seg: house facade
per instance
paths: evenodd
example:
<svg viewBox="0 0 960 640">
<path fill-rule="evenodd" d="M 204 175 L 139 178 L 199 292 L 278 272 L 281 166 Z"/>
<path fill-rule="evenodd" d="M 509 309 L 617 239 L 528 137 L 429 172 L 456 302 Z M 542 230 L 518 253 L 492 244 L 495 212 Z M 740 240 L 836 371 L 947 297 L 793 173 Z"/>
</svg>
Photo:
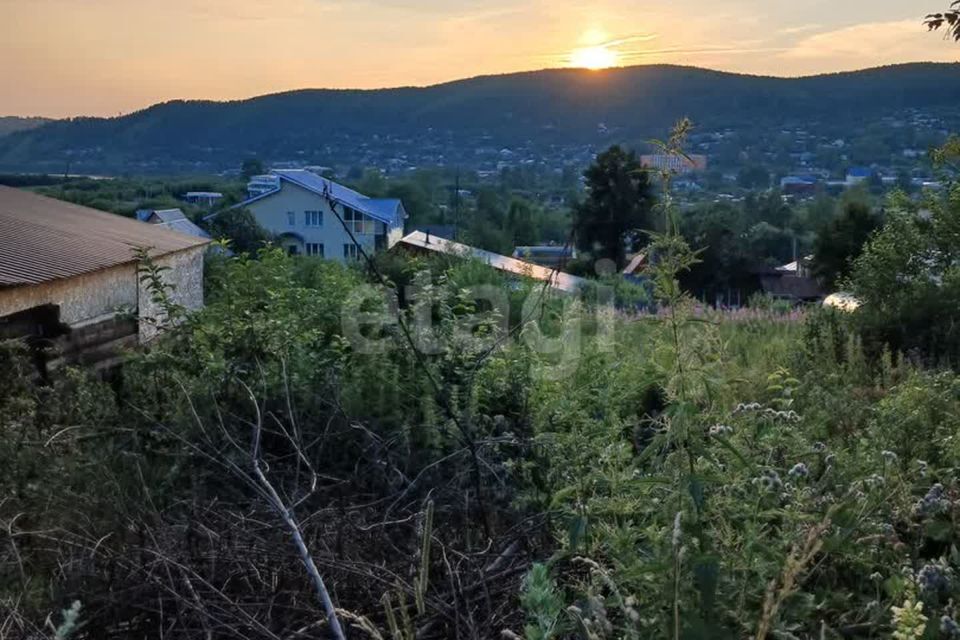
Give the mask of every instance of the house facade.
<svg viewBox="0 0 960 640">
<path fill-rule="evenodd" d="M 403 236 L 403 225 L 407 215 L 400 200 L 370 198 L 307 170 L 275 170 L 271 175 L 275 177 L 275 187 L 253 196 L 235 207 L 248 209 L 261 226 L 276 237 L 278 244 L 291 254 L 315 256 L 343 262 L 357 259 L 360 255 L 359 247 L 369 254 L 392 248 Z M 258 186 L 267 183 L 262 177 L 258 177 Z"/>
</svg>

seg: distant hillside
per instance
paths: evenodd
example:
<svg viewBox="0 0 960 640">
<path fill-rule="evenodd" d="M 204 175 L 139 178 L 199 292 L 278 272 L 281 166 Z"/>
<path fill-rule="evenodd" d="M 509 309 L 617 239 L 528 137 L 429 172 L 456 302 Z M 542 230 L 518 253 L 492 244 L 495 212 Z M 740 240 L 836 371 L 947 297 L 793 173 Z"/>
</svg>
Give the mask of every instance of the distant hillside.
<svg viewBox="0 0 960 640">
<path fill-rule="evenodd" d="M 39 117 L 0 116 L 0 137 L 16 132 L 32 129 L 36 128 L 51 121 L 51 119 Z"/>
<path fill-rule="evenodd" d="M 375 90 L 303 90 L 231 102 L 173 101 L 118 118 L 84 118 L 56 121 L 0 139 L 0 170 L 62 170 L 68 161 L 72 171 L 157 171 L 172 168 L 186 170 L 238 167 L 241 156 L 257 155 L 271 161 L 299 159 L 314 162 L 370 161 L 371 154 L 419 155 L 422 163 L 450 161 L 452 154 L 470 154 L 481 145 L 498 148 L 523 144 L 544 149 L 562 145 L 636 141 L 662 135 L 677 118 L 686 114 L 703 127 L 774 128 L 792 122 L 825 123 L 839 129 L 905 109 L 951 109 L 960 103 L 960 64 L 911 64 L 847 73 L 793 79 L 747 76 L 679 66 L 641 66 L 597 72 L 567 69 L 481 77 L 428 87 Z"/>
</svg>

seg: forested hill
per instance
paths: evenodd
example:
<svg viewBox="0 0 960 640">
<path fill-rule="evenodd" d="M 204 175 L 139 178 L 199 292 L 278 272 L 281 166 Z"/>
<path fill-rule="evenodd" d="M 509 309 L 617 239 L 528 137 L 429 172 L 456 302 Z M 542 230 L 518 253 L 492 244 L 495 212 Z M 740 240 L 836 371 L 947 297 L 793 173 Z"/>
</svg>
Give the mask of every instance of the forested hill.
<svg viewBox="0 0 960 640">
<path fill-rule="evenodd" d="M 473 78 L 429 87 L 374 90 L 303 90 L 230 102 L 172 101 L 121 117 L 67 119 L 0 138 L 0 170 L 62 170 L 68 162 L 74 170 L 150 170 L 237 167 L 239 156 L 257 155 L 272 161 L 300 159 L 317 162 L 343 162 L 342 154 L 369 150 L 381 154 L 422 156 L 425 148 L 438 163 L 479 147 L 543 146 L 637 141 L 660 135 L 680 116 L 687 115 L 702 127 L 776 127 L 791 123 L 819 124 L 842 130 L 846 123 L 861 126 L 864 120 L 908 109 L 943 109 L 960 104 L 960 64 L 923 63 L 795 79 L 748 76 L 677 66 L 642 66 L 595 72 L 565 69 Z"/>
<path fill-rule="evenodd" d="M 14 132 L 32 129 L 40 126 L 51 121 L 50 118 L 34 117 L 0 116 L 0 137 Z"/>
</svg>

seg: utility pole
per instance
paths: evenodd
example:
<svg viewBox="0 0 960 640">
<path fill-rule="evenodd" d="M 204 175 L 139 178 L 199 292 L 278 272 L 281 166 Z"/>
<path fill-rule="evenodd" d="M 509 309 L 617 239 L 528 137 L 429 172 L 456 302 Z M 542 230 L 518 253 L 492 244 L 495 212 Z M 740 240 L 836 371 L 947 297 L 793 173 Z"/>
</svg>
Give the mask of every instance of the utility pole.
<svg viewBox="0 0 960 640">
<path fill-rule="evenodd" d="M 460 169 L 458 165 L 456 169 L 455 180 L 455 191 L 454 208 L 455 206 L 454 221 L 455 234 L 459 230 L 460 222 Z"/>
</svg>

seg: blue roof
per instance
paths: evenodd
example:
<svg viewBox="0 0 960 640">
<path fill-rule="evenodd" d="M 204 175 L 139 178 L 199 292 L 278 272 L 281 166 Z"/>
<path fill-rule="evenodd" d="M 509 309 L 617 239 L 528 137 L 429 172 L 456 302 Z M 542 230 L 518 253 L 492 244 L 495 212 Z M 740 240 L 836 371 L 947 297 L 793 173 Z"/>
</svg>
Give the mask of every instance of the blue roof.
<svg viewBox="0 0 960 640">
<path fill-rule="evenodd" d="M 873 174 L 870 168 L 862 167 L 853 167 L 848 170 L 848 175 L 856 177 L 869 177 Z"/>
<path fill-rule="evenodd" d="M 307 170 L 297 169 L 295 170 L 273 170 L 272 174 L 284 180 L 322 196 L 327 197 L 336 202 L 361 212 L 375 219 L 390 225 L 398 224 L 405 215 L 400 199 L 380 199 L 370 198 L 351 189 Z M 270 196 L 278 191 L 274 190 L 248 199 L 236 206 L 241 207 Z"/>
</svg>

